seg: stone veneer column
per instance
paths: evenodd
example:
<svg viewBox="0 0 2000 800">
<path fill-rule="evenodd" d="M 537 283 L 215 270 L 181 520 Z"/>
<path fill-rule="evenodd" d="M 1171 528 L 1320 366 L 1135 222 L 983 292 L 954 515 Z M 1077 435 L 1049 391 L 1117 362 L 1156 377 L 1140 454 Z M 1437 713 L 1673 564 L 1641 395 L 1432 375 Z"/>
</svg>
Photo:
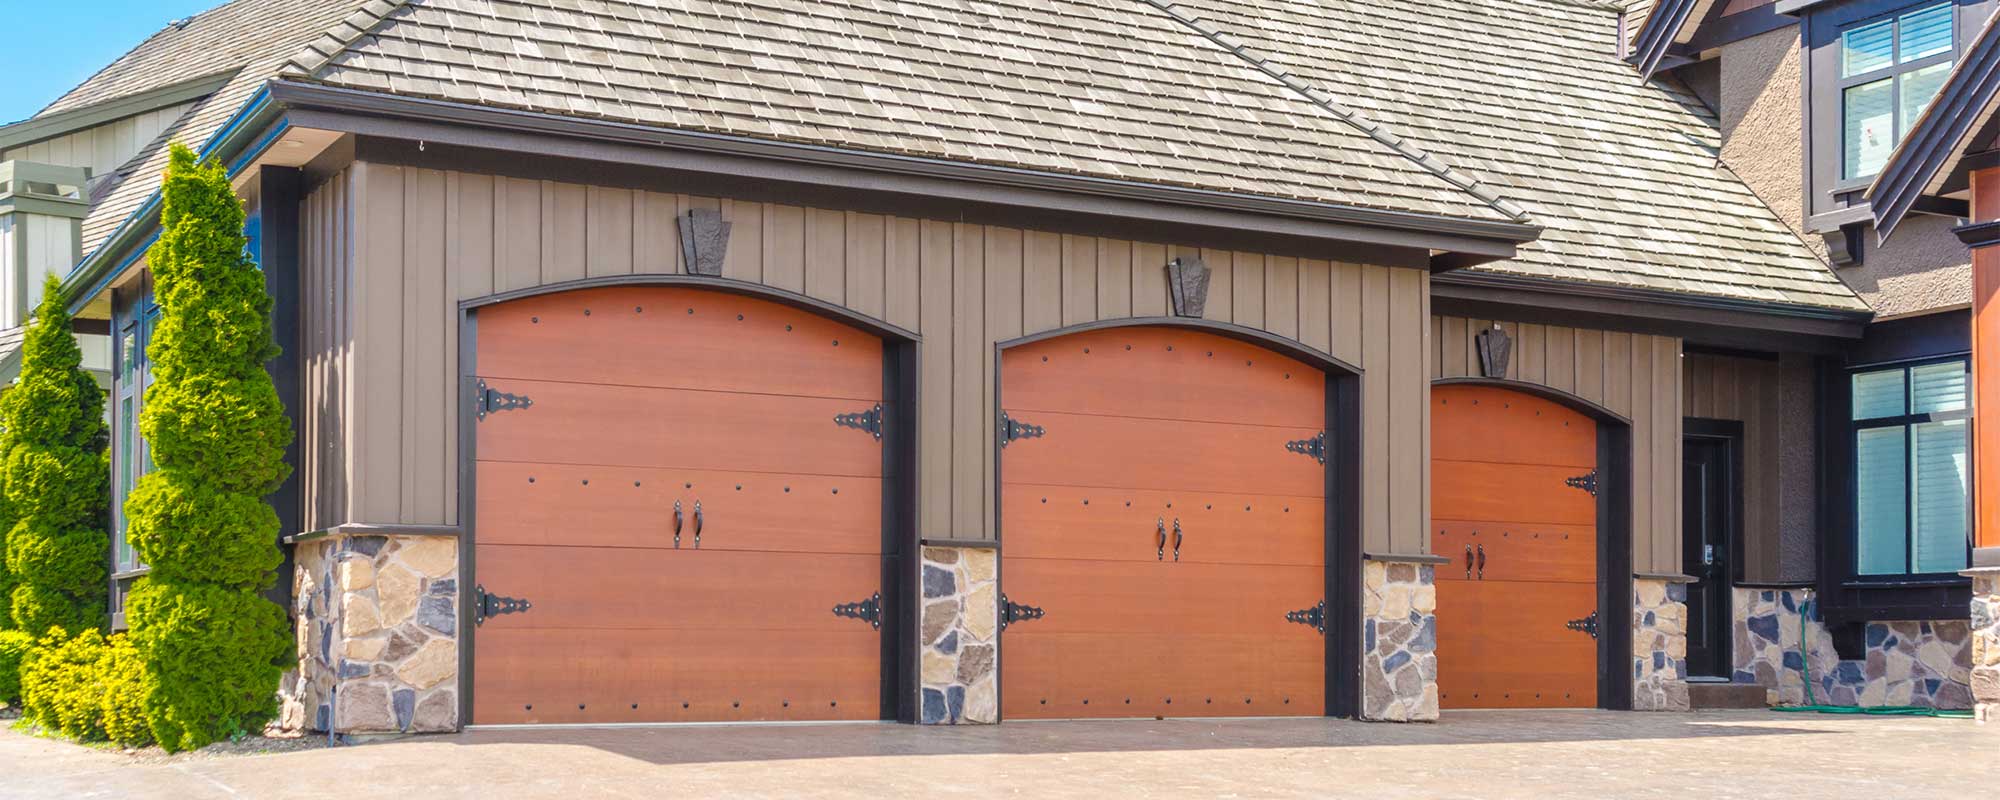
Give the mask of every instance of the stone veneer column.
<svg viewBox="0 0 2000 800">
<path fill-rule="evenodd" d="M 283 681 L 281 723 L 286 729 L 361 735 L 451 731 L 458 728 L 458 558 L 456 537 L 441 535 L 361 535 L 338 533 L 296 543 L 294 607 L 299 666 Z"/>
<path fill-rule="evenodd" d="M 989 724 L 999 721 L 997 698 L 998 618 L 997 551 L 989 547 L 922 547 L 920 634 L 921 693 L 919 722 L 923 724 Z"/>
<path fill-rule="evenodd" d="M 1981 569 L 1969 573 L 1972 578 L 1972 595 L 1970 618 L 1969 686 L 1975 716 L 1979 721 L 2000 723 L 2000 569 Z"/>
<path fill-rule="evenodd" d="M 1436 721 L 1439 716 L 1436 645 L 1437 639 L 1436 596 L 1433 565 L 1371 560 L 1364 562 L 1362 672 L 1363 688 L 1362 719 L 1377 721 Z"/>
<path fill-rule="evenodd" d="M 1634 669 L 1633 708 L 1639 711 L 1691 711 L 1686 680 L 1686 583 L 1641 577 L 1634 579 L 1634 601 L 1632 631 Z"/>
</svg>

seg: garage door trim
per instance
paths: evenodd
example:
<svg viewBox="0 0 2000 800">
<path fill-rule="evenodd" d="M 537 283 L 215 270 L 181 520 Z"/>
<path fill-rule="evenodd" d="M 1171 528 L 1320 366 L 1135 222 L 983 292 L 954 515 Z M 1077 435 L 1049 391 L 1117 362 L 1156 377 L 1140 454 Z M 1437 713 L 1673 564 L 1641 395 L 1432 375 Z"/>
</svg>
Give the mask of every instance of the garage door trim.
<svg viewBox="0 0 2000 800">
<path fill-rule="evenodd" d="M 1267 331 L 1214 320 L 1169 316 L 1153 316 L 1102 320 L 1058 328 L 995 343 L 992 373 L 994 407 L 992 481 L 994 547 L 1004 548 L 1004 523 L 1001 498 L 1005 431 L 1001 416 L 1005 407 L 1002 371 L 1006 350 L 1080 333 L 1131 327 L 1162 327 L 1198 331 L 1241 341 L 1305 363 L 1321 370 L 1326 376 L 1324 429 L 1326 433 L 1324 483 L 1326 629 L 1325 634 L 1325 717 L 1357 717 L 1361 708 L 1360 685 L 1362 584 L 1361 505 L 1362 369 L 1330 354 Z M 997 671 L 1005 670 L 1006 646 L 999 647 Z M 1005 586 L 1005 566 L 997 566 L 998 585 Z M 1005 697 L 999 696 L 997 706 L 1005 708 Z"/>
<path fill-rule="evenodd" d="M 916 505 L 917 501 L 916 404 L 919 334 L 844 307 L 798 293 L 730 278 L 680 274 L 636 274 L 587 278 L 492 294 L 459 303 L 457 480 L 458 484 L 460 604 L 458 609 L 460 690 L 458 694 L 460 729 L 473 722 L 476 631 L 469 591 L 477 582 L 477 419 L 473 410 L 479 394 L 477 372 L 478 310 L 515 300 L 585 289 L 617 287 L 680 287 L 753 297 L 793 307 L 879 336 L 883 345 L 883 405 L 888 412 L 881 439 L 884 482 L 881 507 L 884 603 L 896 612 L 882 621 L 881 718 L 914 723 L 918 653 L 915 640 L 919 570 Z"/>
<path fill-rule="evenodd" d="M 1506 379 L 1466 377 L 1433 380 L 1431 386 L 1476 386 L 1509 390 L 1554 402 L 1591 418 L 1597 424 L 1597 487 L 1596 500 L 1598 613 L 1601 629 L 1598 641 L 1598 707 L 1611 710 L 1631 710 L 1633 685 L 1630 667 L 1632 663 L 1631 619 L 1633 603 L 1631 512 L 1631 420 L 1605 406 L 1567 392 L 1540 384 Z"/>
</svg>

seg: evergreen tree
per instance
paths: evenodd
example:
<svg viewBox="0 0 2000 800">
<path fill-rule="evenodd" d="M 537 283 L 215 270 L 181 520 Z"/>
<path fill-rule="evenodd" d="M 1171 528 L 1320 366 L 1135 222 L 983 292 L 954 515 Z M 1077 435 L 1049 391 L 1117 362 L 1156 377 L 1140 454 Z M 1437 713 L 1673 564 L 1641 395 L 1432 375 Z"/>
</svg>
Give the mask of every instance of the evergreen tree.
<svg viewBox="0 0 2000 800">
<path fill-rule="evenodd" d="M 0 398 L 0 418 L 6 427 L 4 458 L 0 460 L 0 478 L 13 524 L 7 538 L 7 564 L 16 584 L 11 593 L 11 615 L 16 627 L 39 636 L 56 627 L 69 636 L 101 626 L 105 615 L 108 490 L 107 429 L 103 419 L 104 395 L 93 376 L 81 367 L 82 354 L 72 330 L 57 278 L 49 276 L 35 320 L 25 335 L 21 371 L 17 385 Z"/>
<path fill-rule="evenodd" d="M 263 364 L 277 354 L 263 275 L 245 253 L 245 212 L 220 164 L 198 163 L 191 149 L 175 144 L 162 189 L 162 234 L 148 254 L 160 316 L 148 354 L 154 383 L 146 391 L 139 421 L 156 469 L 142 478 L 126 504 L 129 539 L 150 571 L 129 596 L 125 613 L 149 683 L 144 705 L 148 724 L 160 744 L 170 750 L 198 748 L 221 738 L 254 730 L 276 714 L 278 680 L 293 658 L 285 611 L 260 594 L 275 582 L 279 520 L 261 498 L 275 490 L 289 472 L 282 455 L 291 438 L 290 422 Z"/>
</svg>

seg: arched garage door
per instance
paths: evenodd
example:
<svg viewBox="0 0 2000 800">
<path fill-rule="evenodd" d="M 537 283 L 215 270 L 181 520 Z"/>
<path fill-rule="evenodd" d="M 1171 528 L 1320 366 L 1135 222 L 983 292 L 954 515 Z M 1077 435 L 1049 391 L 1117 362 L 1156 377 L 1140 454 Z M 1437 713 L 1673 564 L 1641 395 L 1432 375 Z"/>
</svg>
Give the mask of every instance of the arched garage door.
<svg viewBox="0 0 2000 800">
<path fill-rule="evenodd" d="M 473 724 L 872 719 L 881 715 L 882 532 L 882 445 L 863 414 L 883 401 L 883 346 L 874 336 L 791 307 L 743 296 L 663 286 L 585 289 L 506 302 L 477 311 L 475 373 L 483 391 L 476 430 L 475 614 Z"/>
<path fill-rule="evenodd" d="M 1002 588 L 1015 618 L 1004 628 L 1001 666 L 1003 715 L 1009 718 L 1318 715 L 1325 712 L 1325 469 L 1322 432 L 1327 420 L 1326 375 L 1309 365 L 1229 338 L 1177 328 L 1130 327 L 1080 333 L 1010 348 L 1002 356 Z"/>
<path fill-rule="evenodd" d="M 1598 436 L 1596 423 L 1585 415 L 1548 400 L 1499 387 L 1450 385 L 1432 387 L 1432 552 L 1453 560 L 1436 568 L 1440 704 L 1447 708 L 1593 707 L 1597 706 L 1597 504 L 1595 494 Z"/>
</svg>

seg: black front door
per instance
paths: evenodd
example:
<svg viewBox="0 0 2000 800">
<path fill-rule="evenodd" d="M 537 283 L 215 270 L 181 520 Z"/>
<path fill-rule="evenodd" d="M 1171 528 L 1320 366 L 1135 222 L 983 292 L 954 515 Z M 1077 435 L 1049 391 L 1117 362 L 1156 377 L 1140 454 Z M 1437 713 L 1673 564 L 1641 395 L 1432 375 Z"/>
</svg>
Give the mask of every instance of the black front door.
<svg viewBox="0 0 2000 800">
<path fill-rule="evenodd" d="M 1688 436 L 1684 442 L 1683 486 L 1684 573 L 1696 579 L 1688 588 L 1686 621 L 1688 676 L 1692 678 L 1727 678 L 1731 673 L 1730 633 L 1731 543 L 1735 520 L 1734 498 L 1737 478 L 1732 450 L 1737 439 L 1705 436 Z"/>
</svg>

